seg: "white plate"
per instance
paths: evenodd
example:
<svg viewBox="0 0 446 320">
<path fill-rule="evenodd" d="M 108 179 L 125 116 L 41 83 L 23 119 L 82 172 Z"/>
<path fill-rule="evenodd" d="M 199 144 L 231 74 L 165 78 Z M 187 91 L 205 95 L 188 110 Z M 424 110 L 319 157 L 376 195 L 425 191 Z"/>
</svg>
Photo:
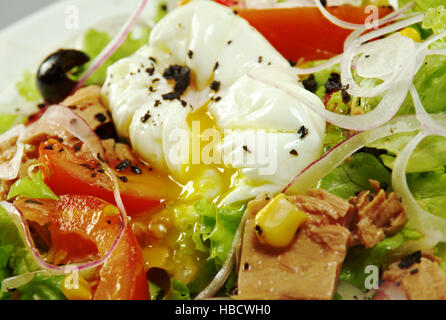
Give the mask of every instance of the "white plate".
<svg viewBox="0 0 446 320">
<path fill-rule="evenodd" d="M 17 98 L 14 94 L 14 85 L 22 76 L 24 70 L 35 71 L 42 60 L 51 53 L 62 47 L 74 47 L 76 39 L 89 28 L 113 21 L 123 22 L 128 15 L 139 5 L 140 0 L 65 0 L 51 5 L 8 27 L 0 32 L 0 113 L 9 112 L 5 106 L 15 103 Z M 148 5 L 142 15 L 147 18 L 154 12 L 153 7 L 154 1 L 149 1 L 152 5 Z"/>
</svg>

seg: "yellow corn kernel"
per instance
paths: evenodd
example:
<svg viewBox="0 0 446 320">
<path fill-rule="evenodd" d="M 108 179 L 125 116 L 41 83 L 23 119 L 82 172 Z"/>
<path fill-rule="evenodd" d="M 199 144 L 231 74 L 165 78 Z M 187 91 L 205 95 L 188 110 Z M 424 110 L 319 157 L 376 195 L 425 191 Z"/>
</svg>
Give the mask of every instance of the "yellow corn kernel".
<svg viewBox="0 0 446 320">
<path fill-rule="evenodd" d="M 306 220 L 307 215 L 286 199 L 285 194 L 281 193 L 275 197 L 261 210 L 257 214 L 255 218 L 255 227 L 256 233 L 260 241 L 274 247 L 282 248 L 290 244 L 292 241 L 299 227 Z"/>
<path fill-rule="evenodd" d="M 400 31 L 400 34 L 403 36 L 409 37 L 410 38 L 416 42 L 421 42 L 421 38 L 419 33 L 418 32 L 418 31 L 413 28 L 409 27 L 407 27 Z"/>
<path fill-rule="evenodd" d="M 119 214 L 120 212 L 118 208 L 116 206 L 109 204 L 103 210 L 103 214 L 104 212 L 105 216 L 114 216 Z"/>
<path fill-rule="evenodd" d="M 92 296 L 92 292 L 90 284 L 78 273 L 73 273 L 67 275 L 64 280 L 62 286 L 62 291 L 66 298 L 70 300 L 91 300 Z"/>
</svg>

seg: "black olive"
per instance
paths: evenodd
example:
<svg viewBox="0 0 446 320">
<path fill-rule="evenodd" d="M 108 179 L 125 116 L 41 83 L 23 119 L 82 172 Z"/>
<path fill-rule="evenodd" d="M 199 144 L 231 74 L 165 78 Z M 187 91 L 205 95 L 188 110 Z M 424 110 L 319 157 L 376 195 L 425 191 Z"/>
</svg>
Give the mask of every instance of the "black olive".
<svg viewBox="0 0 446 320">
<path fill-rule="evenodd" d="M 47 103 L 52 104 L 58 103 L 65 99 L 73 90 L 76 86 L 77 82 L 69 78 L 67 75 L 73 68 L 82 66 L 90 60 L 89 56 L 84 53 L 84 52 L 76 50 L 67 50 L 61 49 L 47 57 L 40 66 L 37 75 L 37 85 L 40 92 Z"/>
</svg>

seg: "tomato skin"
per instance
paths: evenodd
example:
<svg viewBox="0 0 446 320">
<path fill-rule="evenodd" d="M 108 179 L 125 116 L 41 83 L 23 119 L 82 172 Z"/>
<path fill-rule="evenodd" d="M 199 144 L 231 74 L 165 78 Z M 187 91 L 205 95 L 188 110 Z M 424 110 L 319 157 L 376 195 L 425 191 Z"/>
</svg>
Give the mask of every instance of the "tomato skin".
<svg viewBox="0 0 446 320">
<path fill-rule="evenodd" d="M 104 264 L 100 272 L 100 276 L 101 280 L 96 289 L 93 300 L 150 300 L 146 273 L 144 267 L 144 260 L 136 239 L 129 226 L 127 226 L 126 230 L 112 255 L 107 260 Z"/>
<path fill-rule="evenodd" d="M 84 158 L 80 156 L 70 147 L 54 139 L 50 139 L 40 144 L 39 149 L 39 160 L 46 165 L 43 169 L 45 183 L 58 195 L 67 194 L 76 194 L 91 195 L 102 199 L 110 203 L 114 203 L 113 184 L 110 178 L 98 166 L 98 162 L 90 158 Z M 141 174 L 135 174 L 129 169 L 124 172 L 115 172 L 116 176 L 121 177 L 125 177 L 126 182 L 118 181 L 122 199 L 127 212 L 131 216 L 135 216 L 145 212 L 149 212 L 159 207 L 165 199 L 169 197 L 169 182 L 152 174 L 148 170 L 144 170 Z M 114 160 L 111 160 L 109 165 L 114 166 L 120 161 Z"/>
<path fill-rule="evenodd" d="M 98 198 L 82 195 L 62 195 L 59 200 L 38 199 L 38 201 L 21 198 L 16 200 L 14 204 L 23 214 L 27 220 L 36 222 L 42 226 L 49 225 L 48 229 L 51 234 L 51 247 L 47 257 L 53 257 L 64 256 L 56 263 L 66 263 L 70 261 L 84 261 L 88 258 L 103 256 L 109 251 L 120 231 L 122 221 L 119 216 L 117 208 L 110 215 L 110 204 Z M 92 299 L 99 300 L 111 299 L 118 300 L 135 300 L 149 299 L 149 293 L 142 253 L 135 237 L 129 225 L 127 225 L 121 238 L 113 252 L 101 267 L 99 282 Z"/>
<path fill-rule="evenodd" d="M 251 9 L 237 8 L 238 14 L 249 22 L 254 27 L 288 60 L 296 62 L 300 59 L 311 60 L 327 59 L 343 52 L 343 43 L 352 30 L 343 29 L 333 24 L 322 15 L 317 7 L 295 7 L 297 8 Z M 327 7 L 328 11 L 343 20 L 353 23 L 363 24 L 370 14 L 366 14 L 365 7 L 342 6 L 340 7 Z M 389 14 L 392 10 L 388 8 L 379 8 L 379 17 Z"/>
</svg>

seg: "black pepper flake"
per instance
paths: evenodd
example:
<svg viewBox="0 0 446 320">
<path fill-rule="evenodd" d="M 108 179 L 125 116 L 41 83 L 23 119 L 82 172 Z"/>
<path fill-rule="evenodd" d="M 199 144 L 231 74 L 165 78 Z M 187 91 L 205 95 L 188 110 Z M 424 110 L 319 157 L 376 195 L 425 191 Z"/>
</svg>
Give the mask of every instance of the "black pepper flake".
<svg viewBox="0 0 446 320">
<path fill-rule="evenodd" d="M 131 166 L 132 173 L 133 172 L 136 174 L 142 174 L 142 171 L 139 167 L 135 166 Z"/>
<path fill-rule="evenodd" d="M 59 151 L 59 153 L 66 151 L 63 149 L 65 148 L 61 148 Z"/>
<path fill-rule="evenodd" d="M 149 57 L 149 59 L 155 63 L 157 63 L 157 62 L 156 58 L 152 57 Z"/>
<path fill-rule="evenodd" d="M 81 147 L 80 145 L 74 145 L 74 151 L 76 152 L 80 151 Z"/>
<path fill-rule="evenodd" d="M 151 86 L 149 87 L 149 91 L 153 93 L 157 91 Z"/>
<path fill-rule="evenodd" d="M 111 220 L 107 220 L 107 222 L 106 220 L 107 224 L 111 224 Z"/>
<path fill-rule="evenodd" d="M 182 100 L 180 101 L 183 107 L 186 107 L 187 106 L 187 102 L 184 100 Z"/>
<path fill-rule="evenodd" d="M 78 107 L 75 105 L 71 105 L 67 107 L 72 110 L 76 110 Z"/>
<path fill-rule="evenodd" d="M 243 150 L 249 153 L 251 153 L 251 150 L 247 147 L 249 146 L 244 145 L 243 148 Z"/>
<path fill-rule="evenodd" d="M 53 150 L 54 145 L 52 144 L 50 144 L 46 146 L 43 148 L 46 150 Z"/>
<path fill-rule="evenodd" d="M 104 173 L 105 172 L 103 168 L 101 168 L 96 171 L 99 173 Z"/>
<path fill-rule="evenodd" d="M 171 65 L 163 72 L 163 77 L 168 80 L 174 80 L 175 82 L 174 91 L 163 95 L 163 99 L 169 100 L 173 100 L 180 97 L 184 93 L 188 87 L 190 83 L 191 79 L 190 69 L 186 66 L 175 65 Z"/>
<path fill-rule="evenodd" d="M 89 164 L 85 163 L 79 165 L 89 170 L 94 171 L 94 167 L 93 169 Z"/>
<path fill-rule="evenodd" d="M 258 225 L 256 225 L 255 228 L 256 231 L 259 236 L 263 233 L 263 232 L 262 228 Z"/>
<path fill-rule="evenodd" d="M 73 125 L 77 123 L 77 119 L 75 118 L 73 118 L 69 120 L 69 124 Z"/>
<path fill-rule="evenodd" d="M 154 67 L 150 67 L 152 68 L 147 68 L 145 71 L 150 75 L 148 76 L 153 76 L 155 69 Z"/>
<path fill-rule="evenodd" d="M 303 139 L 308 135 L 309 131 L 305 126 L 302 126 L 298 129 L 297 134 L 299 135 L 300 139 Z"/>
<path fill-rule="evenodd" d="M 211 90 L 216 91 L 214 92 L 218 92 L 220 88 L 221 84 L 220 81 L 218 81 L 214 80 L 211 84 L 210 86 Z"/>
<path fill-rule="evenodd" d="M 290 154 L 294 156 L 298 156 L 299 155 L 297 151 L 294 149 L 293 148 L 290 152 Z"/>
<path fill-rule="evenodd" d="M 214 70 L 214 72 L 218 69 L 219 65 L 219 64 L 218 60 L 214 66 L 213 72 Z"/>
<path fill-rule="evenodd" d="M 354 192 L 355 196 L 358 196 L 359 195 L 361 191 L 356 191 Z"/>
<path fill-rule="evenodd" d="M 232 40 L 230 40 L 226 43 L 229 45 L 232 44 Z"/>
<path fill-rule="evenodd" d="M 245 263 L 244 266 L 244 270 L 249 270 L 249 267 L 250 269 L 249 263 Z"/>
<path fill-rule="evenodd" d="M 215 97 L 214 101 L 215 99 L 215 102 L 217 102 L 221 100 L 221 98 L 222 97 L 219 96 Z"/>
<path fill-rule="evenodd" d="M 346 91 L 349 89 L 349 85 L 345 85 L 347 86 L 343 86 L 341 90 L 342 99 L 345 104 L 347 104 L 351 101 L 351 97 L 349 93 Z"/>
<path fill-rule="evenodd" d="M 188 54 L 189 59 L 192 59 L 194 54 L 194 53 L 191 49 L 190 51 L 189 49 Z"/>
<path fill-rule="evenodd" d="M 158 78 L 154 78 L 152 81 L 153 84 L 155 84 L 155 83 L 160 81 L 160 79 Z"/>
<path fill-rule="evenodd" d="M 162 97 L 165 100 L 174 100 L 178 98 L 178 97 L 174 92 L 170 92 L 170 93 L 163 94 Z"/>
<path fill-rule="evenodd" d="M 298 63 L 292 60 L 288 60 L 289 63 L 291 67 L 297 66 L 295 65 Z"/>
<path fill-rule="evenodd" d="M 317 83 L 313 74 L 311 74 L 311 75 L 302 81 L 302 83 L 305 89 L 309 91 L 314 93 L 317 89 Z"/>
<path fill-rule="evenodd" d="M 91 176 L 91 178 L 94 178 L 98 175 L 96 173 L 92 173 Z"/>
<path fill-rule="evenodd" d="M 419 270 L 416 268 L 414 270 L 413 268 L 410 272 L 411 275 L 413 275 L 417 273 L 418 273 Z"/>
<path fill-rule="evenodd" d="M 64 141 L 63 138 L 59 137 L 57 138 L 58 142 L 62 143 Z"/>
<path fill-rule="evenodd" d="M 373 201 L 374 198 L 373 195 L 369 195 L 368 198 L 369 201 Z"/>
<path fill-rule="evenodd" d="M 237 10 L 233 10 L 233 14 L 236 15 L 238 15 L 238 11 Z"/>
<path fill-rule="evenodd" d="M 124 170 L 128 168 L 131 164 L 130 160 L 127 159 L 123 161 L 116 166 L 116 170 L 119 172 Z"/>
<path fill-rule="evenodd" d="M 124 176 L 120 176 L 119 178 L 122 182 L 127 183 L 128 182 L 128 178 Z"/>
<path fill-rule="evenodd" d="M 100 122 L 103 123 L 107 120 L 106 116 L 102 113 L 98 113 L 95 115 L 95 119 Z"/>
<path fill-rule="evenodd" d="M 336 73 L 331 73 L 329 78 L 325 84 L 324 85 L 325 89 L 327 93 L 340 90 L 342 86 L 341 82 L 340 75 Z"/>
<path fill-rule="evenodd" d="M 421 256 L 421 251 L 417 251 L 407 256 L 403 257 L 398 265 L 401 269 L 406 269 L 410 268 L 413 264 L 418 263 L 420 262 Z"/>
<path fill-rule="evenodd" d="M 25 199 L 25 203 L 32 204 L 43 205 L 43 203 L 39 201 L 31 199 L 27 199 L 26 201 Z"/>
<path fill-rule="evenodd" d="M 264 57 L 260 56 L 258 58 L 258 63 L 262 63 L 263 62 L 263 58 Z"/>
<path fill-rule="evenodd" d="M 158 107 L 161 103 L 161 100 L 157 99 L 154 104 L 154 107 Z"/>
<path fill-rule="evenodd" d="M 150 111 L 147 111 L 140 119 L 142 123 L 146 123 L 151 117 Z"/>
<path fill-rule="evenodd" d="M 320 1 L 323 7 L 324 5 L 324 8 L 327 4 L 327 1 L 325 0 L 320 0 Z"/>
</svg>

